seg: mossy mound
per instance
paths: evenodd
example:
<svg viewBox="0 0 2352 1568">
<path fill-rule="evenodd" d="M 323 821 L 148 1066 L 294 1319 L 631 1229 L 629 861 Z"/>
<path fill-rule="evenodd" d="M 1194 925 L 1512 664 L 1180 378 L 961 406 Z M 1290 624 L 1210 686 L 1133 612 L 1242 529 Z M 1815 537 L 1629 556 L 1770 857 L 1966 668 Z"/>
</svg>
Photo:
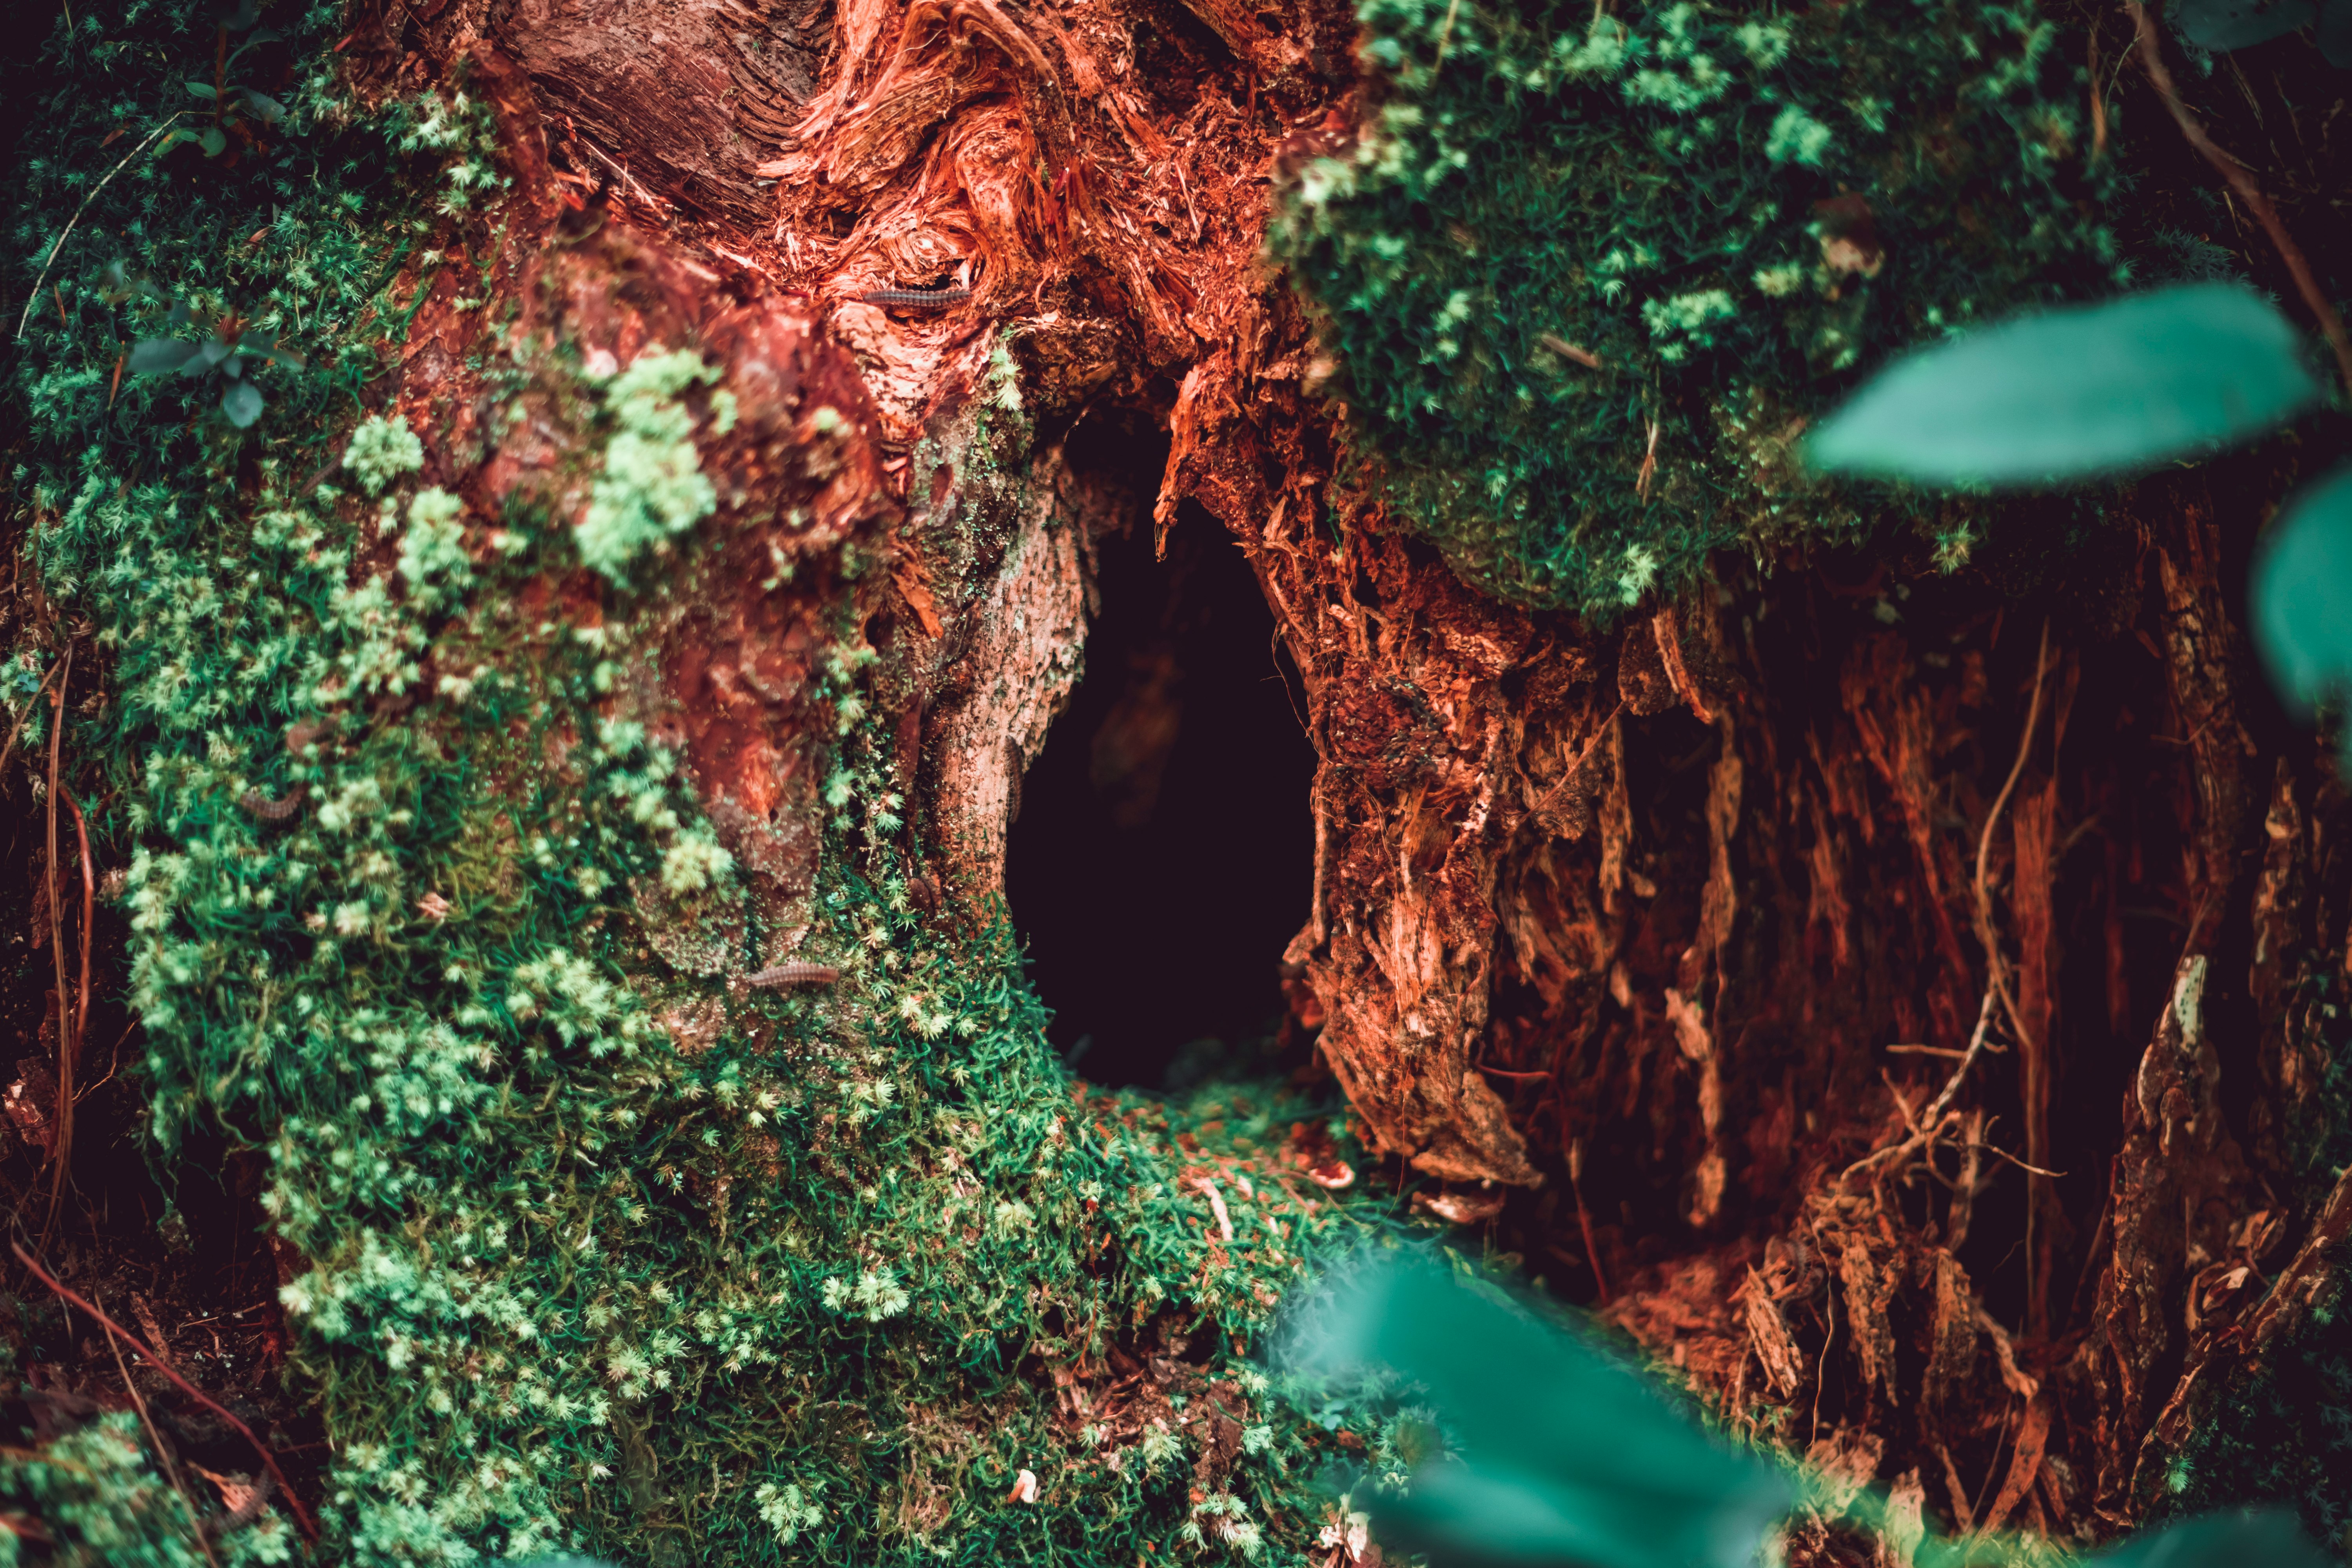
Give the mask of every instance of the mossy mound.
<svg viewBox="0 0 2352 1568">
<path fill-rule="evenodd" d="M 822 876 L 802 951 L 842 974 L 806 996 L 728 984 L 762 950 L 757 913 L 679 768 L 631 707 L 674 584 L 690 584 L 711 498 L 693 447 L 732 421 L 732 395 L 687 346 L 591 376 L 568 348 L 499 336 L 518 301 L 484 121 L 454 82 L 365 113 L 338 86 L 335 7 L 280 18 L 261 57 L 289 112 L 233 161 L 193 144 L 131 159 L 60 251 L 13 369 L 26 545 L 52 619 L 8 660 L 5 686 L 29 749 L 50 743 L 40 686 L 77 652 L 61 752 L 123 892 L 156 1160 L 165 1173 L 194 1127 L 268 1152 L 267 1210 L 295 1268 L 283 1292 L 296 1382 L 318 1400 L 331 1446 L 322 1561 L 456 1563 L 576 1546 L 627 1562 L 1129 1563 L 1147 1553 L 1303 1562 L 1326 1508 L 1307 1478 L 1322 1433 L 1270 1404 L 1244 1357 L 1276 1301 L 1315 1255 L 1389 1227 L 1389 1202 L 1302 1190 L 1278 1158 L 1291 1119 L 1330 1110 L 1230 1089 L 1178 1108 L 1088 1092 L 1061 1068 L 1004 924 L 960 931 L 925 918 L 900 835 L 896 731 L 842 562 L 805 574 L 835 584 L 814 704 L 831 735 Z M 133 3 L 74 6 L 42 57 L 58 95 L 24 134 L 14 250 L 21 290 L 103 173 L 212 78 L 215 28 Z M 368 414 L 439 268 L 462 268 L 488 422 L 541 396 L 607 525 L 583 536 L 523 503 L 474 521 L 426 472 L 463 473 L 480 455 L 434 451 L 444 434 Z M 161 329 L 163 301 L 109 289 L 112 262 L 171 296 L 287 336 L 307 363 L 264 372 L 259 421 L 235 429 L 171 378 L 112 377 L 126 343 Z M 133 1490 L 155 1490 L 133 1436 L 107 1426 Z M 37 1501 L 54 1455 L 0 1475 Z M 237 1551 L 286 1540 L 271 1521 Z"/>
<path fill-rule="evenodd" d="M 1438 544 L 1466 581 L 1515 602 L 1606 616 L 1699 570 L 1709 551 L 1807 537 L 1849 541 L 1888 516 L 1923 527 L 1954 563 L 1982 526 L 1981 509 L 1828 488 L 1801 471 L 1794 445 L 1805 424 L 1893 349 L 2027 305 L 2110 293 L 2127 279 L 2102 206 L 2117 180 L 2094 118 L 2084 46 L 2041 7 L 1942 0 L 1864 0 L 1806 9 L 1681 2 L 1611 16 L 1580 4 L 1367 0 L 1360 12 L 1377 79 L 1359 143 L 1306 164 L 1279 205 L 1269 244 L 1321 321 L 1360 450 L 1379 452 L 1402 521 Z"/>
</svg>

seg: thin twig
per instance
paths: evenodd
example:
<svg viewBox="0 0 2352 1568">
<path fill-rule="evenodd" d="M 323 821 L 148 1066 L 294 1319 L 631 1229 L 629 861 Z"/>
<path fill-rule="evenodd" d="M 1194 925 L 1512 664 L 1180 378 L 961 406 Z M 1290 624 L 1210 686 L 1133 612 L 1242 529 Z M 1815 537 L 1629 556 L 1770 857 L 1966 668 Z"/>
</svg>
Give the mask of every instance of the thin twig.
<svg viewBox="0 0 2352 1568">
<path fill-rule="evenodd" d="M 2011 769 L 1980 831 L 1975 878 L 1978 932 L 1985 952 L 1991 993 L 1998 995 L 2020 1048 L 2021 1088 L 2028 1100 L 2027 1138 L 2030 1154 L 2040 1155 L 2042 1152 L 2033 1144 L 2037 1123 L 2036 1105 L 2046 1068 L 2035 1039 L 2026 1025 L 2012 991 L 1993 921 L 1988 868 L 1992 832 L 2017 785 L 2029 757 L 2037 726 L 2049 665 L 2050 618 L 2045 615 L 2037 648 L 2035 679 L 2026 722 Z M 2036 1208 L 2029 1183 L 2026 1222 L 2026 1270 L 2030 1296 L 2034 1277 Z M 2032 1173 L 2040 1169 L 2021 1161 L 2015 1162 Z"/>
<path fill-rule="evenodd" d="M 2065 1173 L 2053 1171 L 2031 1164 L 1994 1144 L 1988 1143 L 1983 1145 L 1986 1151 L 2032 1173 L 2054 1179 L 2063 1178 Z"/>
<path fill-rule="evenodd" d="M 2025 761 L 2034 750 L 2034 728 L 2042 720 L 2042 677 L 2049 674 L 2049 652 L 2051 648 L 2051 622 L 2048 616 L 2042 616 L 2042 647 L 2034 649 L 2034 696 L 2025 707 L 2025 733 L 2018 737 L 2018 759 L 2009 764 L 2009 778 L 2001 782 L 2001 794 L 1992 796 L 1992 810 L 1985 814 L 1985 831 L 1976 834 L 1976 917 L 1978 935 L 1985 941 L 1985 952 L 1994 963 L 2000 963 L 2000 954 L 1992 944 L 1992 889 L 1985 882 L 1985 868 L 1992 858 L 1992 826 L 1999 822 L 2025 770 Z"/>
<path fill-rule="evenodd" d="M 86 1042 L 92 987 L 90 942 L 94 915 L 95 880 L 85 816 L 71 791 L 59 788 L 75 818 L 84 892 L 83 920 L 80 933 L 80 978 L 73 1031 L 77 1064 L 82 1044 Z"/>
<path fill-rule="evenodd" d="M 2088 69 L 2093 134 L 2093 147 L 2089 162 L 2095 164 L 2105 156 L 2107 141 L 2107 120 L 2104 100 L 2104 88 L 2099 79 L 2098 28 L 2095 19 L 2091 30 L 2088 46 Z"/>
<path fill-rule="evenodd" d="M 314 1542 L 319 1537 L 316 1523 L 299 1500 L 271 1449 L 240 1419 L 187 1381 L 163 1358 L 91 1304 L 57 1280 L 18 1243 L 12 1243 L 12 1249 L 20 1262 L 61 1299 L 82 1310 L 152 1364 L 187 1395 L 221 1418 L 247 1440 L 271 1473 L 305 1537 Z"/>
<path fill-rule="evenodd" d="M 1581 1139 L 1573 1139 L 1570 1143 L 1569 1162 L 1572 1195 L 1576 1204 L 1581 1238 L 1585 1246 L 1587 1261 L 1594 1275 L 1601 1306 L 1605 1308 L 1611 1303 L 1611 1291 L 1598 1250 L 1591 1218 L 1580 1192 Z"/>
<path fill-rule="evenodd" d="M 110 1333 L 108 1342 L 127 1391 L 163 1470 L 188 1510 L 191 1529 L 207 1562 L 219 1567 L 197 1512 L 194 1501 L 152 1418 L 145 1401 L 130 1376 L 122 1356 L 119 1340 Z"/>
<path fill-rule="evenodd" d="M 1458 11 L 1459 0 L 1451 0 L 1437 41 L 1432 68 L 1433 77 L 1443 65 Z"/>
<path fill-rule="evenodd" d="M 1925 1145 L 1948 1111 L 1976 1058 L 1981 1054 L 1997 1000 L 1994 991 L 1988 988 L 1969 1047 L 1927 1112 L 1914 1123 L 1920 1130 L 1899 1144 L 1888 1145 L 1872 1152 L 1847 1168 L 1840 1177 L 1841 1184 L 1864 1171 L 1892 1160 L 1905 1159 Z"/>
<path fill-rule="evenodd" d="M 57 256 L 90 203 L 121 171 L 142 153 L 173 123 L 187 111 L 177 111 L 111 170 L 94 186 L 54 244 L 35 282 L 25 310 L 21 315 L 16 341 L 23 341 L 33 303 L 37 300 L 39 289 Z"/>
<path fill-rule="evenodd" d="M 2009 994 L 2005 971 L 1992 921 L 1988 874 L 1989 858 L 1993 830 L 2016 787 L 2029 756 L 2039 717 L 2048 664 L 2049 620 L 2045 616 L 2037 653 L 2036 673 L 2026 723 L 2012 766 L 1982 826 L 1976 862 L 1974 885 L 1979 937 L 1986 952 L 1990 986 L 2000 996 L 2010 1022 L 2030 1057 L 2033 1044 L 2023 1028 L 2014 1002 Z"/>
<path fill-rule="evenodd" d="M 2163 59 L 2158 34 L 2151 16 L 2140 0 L 2126 0 L 2137 28 L 2139 56 L 2143 68 L 2190 145 L 2215 168 L 2256 216 L 2290 274 L 2306 307 L 2316 319 L 2335 355 L 2347 389 L 2352 389 L 2352 342 L 2331 300 L 2316 280 L 2300 247 L 2289 235 L 2272 203 L 2246 168 L 2219 147 L 2189 113 Z"/>
<path fill-rule="evenodd" d="M 73 1097 L 72 1070 L 75 1057 L 71 1002 L 62 941 L 61 899 L 57 870 L 58 853 L 57 806 L 59 786 L 61 749 L 73 648 L 69 643 L 63 660 L 60 680 L 55 695 L 46 806 L 46 889 L 49 907 L 51 944 L 57 978 L 58 1011 L 58 1097 L 52 1190 L 43 1229 L 44 1243 L 54 1227 L 70 1174 Z"/>
<path fill-rule="evenodd" d="M 580 138 L 577 143 L 620 177 L 626 186 L 633 191 L 649 207 L 658 208 L 661 205 L 634 176 L 625 167 L 614 161 L 585 138 Z"/>
</svg>

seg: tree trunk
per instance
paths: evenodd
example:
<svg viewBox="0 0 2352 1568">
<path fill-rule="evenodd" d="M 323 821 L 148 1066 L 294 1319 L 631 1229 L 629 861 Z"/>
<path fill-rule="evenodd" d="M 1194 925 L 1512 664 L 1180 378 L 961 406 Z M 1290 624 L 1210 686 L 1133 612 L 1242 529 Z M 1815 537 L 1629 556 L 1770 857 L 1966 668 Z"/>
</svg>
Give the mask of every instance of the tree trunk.
<svg viewBox="0 0 2352 1568">
<path fill-rule="evenodd" d="M 532 335 L 618 363 L 689 342 L 722 365 L 740 416 L 701 455 L 721 504 L 645 682 L 670 704 L 698 798 L 748 879 L 779 963 L 811 920 L 832 712 L 820 652 L 847 626 L 880 656 L 870 683 L 911 796 L 903 829 L 936 921 L 973 931 L 999 894 L 1022 783 L 1081 677 L 1109 542 L 1220 529 L 1244 554 L 1306 692 L 1314 864 L 1281 964 L 1294 1012 L 1393 1179 L 1677 1367 L 1727 1421 L 1954 1527 L 2098 1539 L 2200 1495 L 2179 1466 L 2330 1318 L 2351 1210 L 2334 1001 L 2352 960 L 2345 793 L 2317 743 L 2274 709 L 2252 662 L 2238 604 L 2263 473 L 2252 461 L 2137 487 L 2132 525 L 2063 555 L 2008 532 L 1946 576 L 1917 548 L 1819 549 L 1717 563 L 1717 576 L 1602 626 L 1483 598 L 1389 515 L 1300 305 L 1258 258 L 1276 184 L 1304 157 L 1344 145 L 1362 107 L 1349 8 L 1321 0 L 1277 16 L 1213 0 L 644 5 L 438 0 L 372 17 L 351 58 L 378 91 L 458 79 L 493 105 L 516 188 L 475 258 Z M 459 462 L 445 479 L 491 516 L 515 496 L 578 503 L 539 420 L 490 423 L 478 315 L 445 269 L 408 332 L 395 405 Z M 689 973 L 719 970 L 677 914 L 663 954 Z"/>
<path fill-rule="evenodd" d="M 685 332 L 824 393 L 847 418 L 822 488 L 749 526 L 666 656 L 700 790 L 781 904 L 806 895 L 809 859 L 792 847 L 815 789 L 793 637 L 846 596 L 887 659 L 900 754 L 919 784 L 913 827 L 954 901 L 977 909 L 1001 889 L 1008 816 L 1081 668 L 1097 542 L 1128 528 L 1222 527 L 1245 553 L 1307 690 L 1315 869 L 1286 963 L 1297 1006 L 1375 1149 L 1437 1184 L 1430 1206 L 1479 1225 L 1683 1370 L 1733 1421 L 1959 1526 L 2104 1535 L 2163 1506 L 2168 1466 L 2327 1300 L 2352 1194 L 2332 1173 L 2326 1008 L 2347 950 L 2342 790 L 2315 744 L 2277 715 L 2252 670 L 2234 597 L 2253 522 L 2228 484 L 2191 478 L 2141 487 L 2136 525 L 2067 562 L 2005 539 L 1947 578 L 1916 552 L 1821 551 L 1748 564 L 1606 629 L 1485 600 L 1390 522 L 1372 479 L 1342 472 L 1349 411 L 1317 395 L 1328 370 L 1294 300 L 1255 260 L 1275 179 L 1346 138 L 1358 110 L 1346 11 L 1323 3 L 1280 20 L 1215 4 L 918 5 L 700 12 L 653 24 L 635 7 L 448 9 L 409 38 L 482 73 L 549 219 L 551 158 L 601 191 L 595 238 L 536 263 L 549 325 L 618 353 Z M 786 554 L 849 537 L 874 565 L 854 584 L 807 584 L 789 613 L 731 591 Z M 403 395 L 425 419 L 460 384 L 426 310 Z M 963 281 L 972 297 L 942 307 L 859 297 Z M 750 436 L 731 473 L 747 498 L 770 482 Z"/>
</svg>

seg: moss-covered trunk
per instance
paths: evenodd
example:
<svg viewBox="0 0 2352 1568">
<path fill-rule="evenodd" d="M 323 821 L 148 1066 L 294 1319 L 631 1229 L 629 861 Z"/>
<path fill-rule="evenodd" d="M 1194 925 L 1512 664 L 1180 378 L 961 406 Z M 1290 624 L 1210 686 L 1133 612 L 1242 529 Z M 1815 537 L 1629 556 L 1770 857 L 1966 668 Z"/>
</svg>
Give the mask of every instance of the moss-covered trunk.
<svg viewBox="0 0 2352 1568">
<path fill-rule="evenodd" d="M 422 661 L 406 684 L 459 704 L 540 627 L 571 637 L 572 709 L 519 703 L 473 736 L 444 878 L 397 896 L 518 910 L 534 897 L 516 781 L 543 763 L 557 793 L 624 799 L 654 844 L 629 896 L 583 929 L 642 933 L 647 1030 L 690 1064 L 751 1027 L 763 1061 L 850 1083 L 792 1178 L 872 1199 L 886 1176 L 856 1139 L 889 1101 L 888 1029 L 960 1049 L 957 965 L 1002 963 L 992 921 L 1021 784 L 1080 675 L 1107 537 L 1196 530 L 1244 552 L 1306 688 L 1315 863 L 1280 973 L 1366 1152 L 1351 1201 L 1381 1184 L 1632 1333 L 1747 1431 L 1961 1531 L 2022 1527 L 2085 1541 L 2194 1503 L 2284 1496 L 2329 1530 L 2352 1511 L 2352 1451 L 2326 1415 L 2352 1375 L 2336 1283 L 2352 1219 L 2347 798 L 2316 741 L 2276 710 L 2250 659 L 2240 587 L 2279 452 L 2128 489 L 2094 526 L 2055 505 L 1893 536 L 1854 510 L 1706 538 L 1619 559 L 1623 604 L 1544 593 L 1431 517 L 1372 404 L 1441 353 L 1406 332 L 1343 363 L 1264 253 L 1280 190 L 1348 163 L 1390 88 L 1347 8 L 1100 0 L 647 8 L 446 0 L 356 12 L 341 59 L 362 102 L 461 89 L 488 109 L 505 190 L 392 259 L 403 324 L 372 368 L 366 406 L 422 437 L 415 468 L 465 522 L 435 557 L 432 506 L 352 548 L 446 616 L 428 641 L 352 657 L 317 689 L 346 746 L 417 720 L 364 658 Z M 629 1411 L 654 1374 L 603 1346 L 621 1415 L 576 1507 L 494 1484 L 457 1537 L 543 1542 L 542 1515 L 648 1551 L 755 1512 L 789 1550 L 815 1494 L 778 1479 L 725 1503 L 715 1455 L 764 1429 L 749 1415 L 684 1462 Z M 990 1314 L 1031 1315 L 1011 1363 L 1066 1445 L 1152 1441 L 1137 1380 L 1218 1403 L 1198 1441 L 1192 1514 L 1238 1483 L 1243 1394 L 1105 1332 L 1094 1296 L 1007 1276 Z M 845 1484 L 890 1491 L 874 1528 L 911 1552 L 978 1503 L 964 1426 L 809 1395 L 774 1416 L 810 1452 L 848 1451 L 878 1421 L 897 1447 Z M 329 1426 L 397 1390 L 403 1360 L 319 1323 L 318 1292 L 387 1268 L 329 1214 L 271 1208 Z M 1153 1155 L 1217 1205 L 1185 1222 L 1192 1332 L 1273 1299 L 1236 1248 L 1217 1156 L 1194 1142 Z M 738 1162 L 661 1167 L 713 1240 L 789 1218 L 776 1142 L 748 1133 Z M 1603 508 L 1697 507 L 1696 405 L 1629 397 L 1648 435 Z M 833 1033 L 805 1058 L 744 999 L 851 966 L 887 952 L 888 1007 L 812 1015 Z M 456 620 L 472 574 L 530 547 L 520 519 L 578 533 L 578 554 L 511 586 L 511 647 Z M 2142 158 L 2173 204 L 2198 178 L 2147 123 L 2107 151 L 2131 88 L 2090 88 L 2101 156 Z M 1879 276 L 1869 206 L 1820 218 L 1826 299 Z M 827 1310 L 891 1318 L 891 1262 L 865 1240 Z M 678 801 L 608 732 L 587 763 L 590 714 L 632 721 L 682 760 Z M 1047 1087 L 1019 1100 L 1020 1162 L 1076 1159 Z M 1066 1216 L 1072 1279 L 1114 1251 L 1094 1177 Z M 212 1109 L 258 1055 L 213 1082 L 165 1048 L 147 1083 Z M 1339 1184 L 1349 1169 L 1317 1131 L 1265 1167 Z M 952 1214 L 985 1128 L 920 1165 Z M 481 1220 L 395 1191 L 420 1249 Z M 1468 51 L 1477 8 L 1437 6 L 1415 25 Z M 1283 1553 L 1323 1553 L 1305 1516 L 1269 1518 Z M 404 1497 L 375 1449 L 339 1484 Z M 360 944 L 372 916 L 358 900 L 312 927 Z M 969 1238 L 1036 1219 L 1011 1188 Z M 1971 191 L 1966 223 L 2008 222 L 2004 195 Z M 1549 375 L 1601 361 L 1554 334 Z M 247 475 L 247 511 L 296 501 Z M 231 1132 L 266 1145 L 284 1106 Z"/>
</svg>

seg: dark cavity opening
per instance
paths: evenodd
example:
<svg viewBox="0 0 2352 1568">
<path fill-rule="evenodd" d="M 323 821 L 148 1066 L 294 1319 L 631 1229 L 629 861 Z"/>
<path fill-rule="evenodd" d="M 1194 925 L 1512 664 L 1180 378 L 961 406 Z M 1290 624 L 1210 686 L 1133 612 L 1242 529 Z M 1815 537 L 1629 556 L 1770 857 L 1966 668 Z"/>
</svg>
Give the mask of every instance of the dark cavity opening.
<svg viewBox="0 0 2352 1568">
<path fill-rule="evenodd" d="M 1177 1089 L 1221 1071 L 1268 1065 L 1285 1011 L 1278 971 L 1285 947 L 1307 919 L 1314 861 L 1309 797 L 1316 757 L 1303 729 L 1304 692 L 1249 565 L 1224 529 L 1190 505 L 1171 531 L 1165 561 L 1155 561 L 1148 519 L 1098 541 L 1100 605 L 1088 634 L 1085 675 L 1022 785 L 1005 862 L 1008 902 L 1028 945 L 1031 978 L 1054 1015 L 1048 1038 L 1082 1076 L 1104 1085 Z"/>
</svg>

